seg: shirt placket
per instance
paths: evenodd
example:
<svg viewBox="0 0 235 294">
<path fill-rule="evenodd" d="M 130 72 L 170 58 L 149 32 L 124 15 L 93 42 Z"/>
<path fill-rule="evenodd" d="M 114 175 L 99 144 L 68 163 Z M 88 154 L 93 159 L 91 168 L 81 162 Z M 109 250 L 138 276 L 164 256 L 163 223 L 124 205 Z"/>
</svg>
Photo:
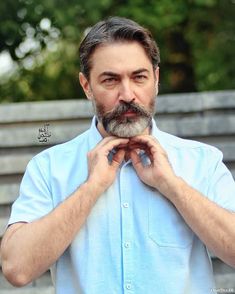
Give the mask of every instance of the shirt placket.
<svg viewBox="0 0 235 294">
<path fill-rule="evenodd" d="M 122 257 L 123 279 L 123 293 L 134 293 L 133 269 L 132 249 L 133 247 L 133 210 L 131 192 L 132 194 L 131 187 L 131 175 L 130 171 L 131 167 L 129 163 L 125 163 L 122 167 L 120 171 L 120 192 L 121 214 L 121 229 L 122 237 Z"/>
</svg>

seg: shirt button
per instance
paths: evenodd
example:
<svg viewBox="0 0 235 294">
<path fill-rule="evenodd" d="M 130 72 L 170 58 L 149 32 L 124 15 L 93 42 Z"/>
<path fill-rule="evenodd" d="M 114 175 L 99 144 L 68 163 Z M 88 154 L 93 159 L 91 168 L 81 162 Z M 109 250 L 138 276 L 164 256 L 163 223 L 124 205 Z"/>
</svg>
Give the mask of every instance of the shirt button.
<svg viewBox="0 0 235 294">
<path fill-rule="evenodd" d="M 125 202 L 124 204 L 123 202 L 123 206 L 124 208 L 128 208 L 129 207 L 129 203 Z"/>
<path fill-rule="evenodd" d="M 131 284 L 126 284 L 126 289 L 129 290 L 131 289 Z"/>
<path fill-rule="evenodd" d="M 129 242 L 125 242 L 124 245 L 125 248 L 129 248 L 130 247 L 130 243 Z"/>
</svg>

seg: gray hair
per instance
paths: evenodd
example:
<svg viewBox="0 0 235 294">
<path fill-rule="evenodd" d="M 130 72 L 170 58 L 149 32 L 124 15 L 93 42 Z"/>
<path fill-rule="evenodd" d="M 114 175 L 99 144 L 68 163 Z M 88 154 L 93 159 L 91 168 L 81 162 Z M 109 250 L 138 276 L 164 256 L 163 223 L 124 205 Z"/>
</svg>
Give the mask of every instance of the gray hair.
<svg viewBox="0 0 235 294">
<path fill-rule="evenodd" d="M 106 44 L 110 44 L 113 42 L 138 42 L 142 46 L 151 62 L 154 70 L 155 70 L 160 62 L 160 54 L 159 49 L 150 32 L 145 28 L 141 26 L 137 23 L 129 19 L 120 17 L 109 17 L 108 19 L 100 21 L 91 28 L 82 41 L 79 48 L 80 64 L 80 70 L 89 81 L 91 66 L 92 68 L 91 59 L 92 55 L 97 47 Z"/>
</svg>

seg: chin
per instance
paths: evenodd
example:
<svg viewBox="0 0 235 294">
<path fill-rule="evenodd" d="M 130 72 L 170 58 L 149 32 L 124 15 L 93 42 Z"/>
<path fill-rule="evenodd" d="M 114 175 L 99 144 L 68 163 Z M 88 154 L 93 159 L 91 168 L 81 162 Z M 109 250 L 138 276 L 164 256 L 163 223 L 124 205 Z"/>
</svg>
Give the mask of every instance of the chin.
<svg viewBox="0 0 235 294">
<path fill-rule="evenodd" d="M 125 126 L 118 126 L 113 130 L 109 130 L 108 133 L 110 133 L 112 135 L 123 138 L 129 138 L 137 136 L 143 134 L 147 127 L 134 127 L 136 128 Z"/>
<path fill-rule="evenodd" d="M 142 117 L 137 120 L 127 119 L 125 121 L 115 120 L 111 120 L 105 127 L 106 132 L 114 136 L 124 138 L 129 138 L 137 136 L 142 134 L 150 127 L 151 123 L 151 118 L 144 118 Z"/>
</svg>

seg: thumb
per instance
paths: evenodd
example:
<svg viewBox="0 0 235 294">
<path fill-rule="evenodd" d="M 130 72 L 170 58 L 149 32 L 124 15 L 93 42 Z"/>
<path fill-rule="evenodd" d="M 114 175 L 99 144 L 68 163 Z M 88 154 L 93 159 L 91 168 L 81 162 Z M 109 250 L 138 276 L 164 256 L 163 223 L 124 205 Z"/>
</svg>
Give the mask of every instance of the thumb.
<svg viewBox="0 0 235 294">
<path fill-rule="evenodd" d="M 124 158 L 125 154 L 125 150 L 123 149 L 119 149 L 114 155 L 112 159 L 112 161 L 111 165 L 114 167 L 118 168 L 119 166 L 122 162 Z"/>
</svg>

